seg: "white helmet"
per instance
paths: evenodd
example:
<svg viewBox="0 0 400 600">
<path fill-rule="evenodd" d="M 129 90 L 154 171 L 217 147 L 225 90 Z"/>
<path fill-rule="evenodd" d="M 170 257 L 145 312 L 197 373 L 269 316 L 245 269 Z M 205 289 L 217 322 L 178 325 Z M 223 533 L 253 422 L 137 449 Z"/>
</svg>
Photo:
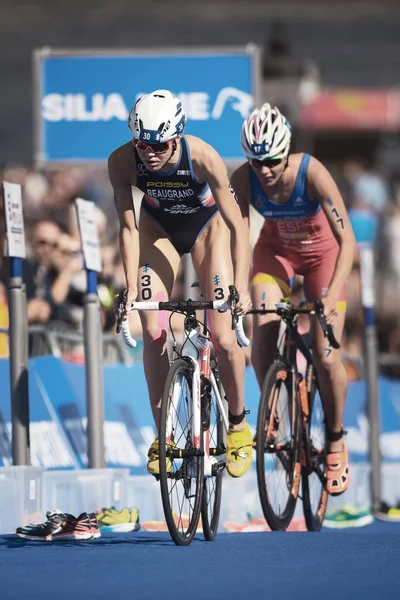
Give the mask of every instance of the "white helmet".
<svg viewBox="0 0 400 600">
<path fill-rule="evenodd" d="M 241 131 L 241 143 L 243 151 L 248 159 L 260 160 L 286 157 L 289 152 L 291 137 L 291 127 L 289 123 L 276 107 L 272 108 L 267 102 L 259 109 L 255 109 L 248 118 L 244 121 Z"/>
<path fill-rule="evenodd" d="M 145 142 L 154 143 L 158 143 L 170 141 L 182 133 L 186 124 L 186 115 L 181 101 L 168 90 L 157 90 L 153 92 L 145 95 L 138 99 L 130 112 L 128 122 L 129 128 L 135 138 Z"/>
</svg>

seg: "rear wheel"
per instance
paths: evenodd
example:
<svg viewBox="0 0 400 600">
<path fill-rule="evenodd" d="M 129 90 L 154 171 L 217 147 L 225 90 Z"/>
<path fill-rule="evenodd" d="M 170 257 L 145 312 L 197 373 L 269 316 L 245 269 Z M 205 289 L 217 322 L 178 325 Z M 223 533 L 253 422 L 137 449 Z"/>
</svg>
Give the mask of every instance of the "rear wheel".
<svg viewBox="0 0 400 600">
<path fill-rule="evenodd" d="M 258 486 L 261 504 L 265 518 L 272 530 L 286 530 L 294 514 L 299 488 L 301 467 L 300 463 L 301 445 L 297 398 L 293 396 L 293 389 L 297 394 L 297 384 L 293 385 L 292 371 L 280 360 L 271 365 L 264 380 L 258 414 L 256 440 L 256 458 Z"/>
<path fill-rule="evenodd" d="M 303 508 L 307 529 L 311 531 L 320 531 L 323 522 L 327 506 L 328 496 L 325 473 L 326 469 L 325 438 L 325 414 L 318 388 L 317 377 L 313 366 L 310 362 L 307 368 L 308 412 L 306 416 L 303 430 L 305 438 L 304 443 L 306 454 L 304 458 L 302 469 L 302 484 Z"/>
<path fill-rule="evenodd" d="M 204 460 L 202 449 L 195 449 L 193 443 L 192 384 L 193 370 L 190 363 L 183 358 L 178 358 L 172 364 L 166 380 L 161 407 L 159 441 L 160 480 L 163 508 L 168 528 L 172 538 L 177 545 L 189 545 L 196 533 L 199 520 L 203 495 L 203 478 Z"/>
<path fill-rule="evenodd" d="M 222 478 L 225 465 L 224 456 L 225 451 L 224 438 L 224 430 L 223 419 L 217 399 L 216 394 L 209 381 L 205 378 L 204 383 L 202 397 L 202 420 L 204 432 L 204 446 L 208 445 L 211 458 L 213 465 L 214 475 L 206 475 L 204 481 L 202 507 L 201 513 L 204 538 L 208 541 L 214 541 L 218 527 L 220 514 L 222 491 Z M 213 369 L 214 378 L 220 397 L 224 400 L 224 393 L 219 378 L 217 369 Z"/>
</svg>

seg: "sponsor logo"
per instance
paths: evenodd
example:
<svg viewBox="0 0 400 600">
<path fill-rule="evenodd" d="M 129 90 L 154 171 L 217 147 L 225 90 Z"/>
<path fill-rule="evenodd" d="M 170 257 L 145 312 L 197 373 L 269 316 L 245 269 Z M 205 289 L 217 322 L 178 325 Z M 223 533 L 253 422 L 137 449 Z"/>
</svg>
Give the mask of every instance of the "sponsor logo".
<svg viewBox="0 0 400 600">
<path fill-rule="evenodd" d="M 180 204 L 178 205 L 174 205 L 168 208 L 163 208 L 164 211 L 173 214 L 192 214 L 198 211 L 200 207 L 189 207 L 185 205 Z"/>
<path fill-rule="evenodd" d="M 142 176 L 147 175 L 147 170 L 144 164 L 138 163 L 137 166 L 137 174 L 138 176 Z"/>
<path fill-rule="evenodd" d="M 70 93 L 64 94 L 52 93 L 44 96 L 41 102 L 41 109 L 42 117 L 45 121 L 52 122 L 69 121 L 92 122 L 117 120 L 127 122 L 129 112 L 123 96 L 119 93 L 112 93 L 108 94 L 96 93 L 89 95 L 81 93 Z M 234 87 L 225 87 L 220 90 L 214 101 L 208 93 L 202 92 L 178 93 L 177 95 L 185 107 L 188 119 L 193 120 L 219 120 L 226 112 L 233 111 L 238 112 L 243 119 L 249 115 L 254 103 L 252 95 Z M 143 93 L 139 93 L 136 98 L 142 97 Z M 138 129 L 138 122 L 134 126 Z M 167 123 L 163 129 L 170 125 Z"/>
<path fill-rule="evenodd" d="M 160 133 L 159 136 L 160 138 L 160 134 L 161 136 L 161 137 L 167 132 L 169 128 L 171 123 L 169 119 L 165 124 L 161 132 L 161 134 Z"/>
<path fill-rule="evenodd" d="M 227 105 L 229 105 L 232 110 L 238 111 L 243 119 L 249 115 L 253 104 L 253 97 L 249 94 L 233 87 L 226 87 L 221 90 L 218 95 L 213 109 L 211 115 L 212 119 L 220 119 Z"/>
<path fill-rule="evenodd" d="M 189 170 L 177 170 L 176 174 L 179 176 L 189 176 L 191 174 Z"/>
<path fill-rule="evenodd" d="M 189 184 L 188 182 L 182 182 L 160 181 L 156 182 L 150 181 L 147 183 L 147 187 L 166 188 L 188 188 Z"/>
</svg>

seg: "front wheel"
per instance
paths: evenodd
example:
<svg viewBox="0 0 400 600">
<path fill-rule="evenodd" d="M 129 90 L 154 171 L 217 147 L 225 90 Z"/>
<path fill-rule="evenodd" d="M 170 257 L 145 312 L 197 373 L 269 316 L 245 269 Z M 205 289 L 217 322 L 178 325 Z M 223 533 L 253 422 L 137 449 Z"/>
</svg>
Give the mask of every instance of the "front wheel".
<svg viewBox="0 0 400 600">
<path fill-rule="evenodd" d="M 193 444 L 193 410 L 192 387 L 193 369 L 190 363 L 183 358 L 178 358 L 172 363 L 166 380 L 161 407 L 159 439 L 160 482 L 163 507 L 168 529 L 173 540 L 178 545 L 189 545 L 196 533 L 200 516 L 203 494 L 204 458 L 202 448 L 196 449 Z"/>
<path fill-rule="evenodd" d="M 307 367 L 307 373 L 306 377 L 308 402 L 308 414 L 304 415 L 303 435 L 304 457 L 302 469 L 302 479 L 303 511 L 308 531 L 319 531 L 322 526 L 326 511 L 328 499 L 325 472 L 326 468 L 325 439 L 325 414 L 318 388 L 317 377 L 313 366 L 310 362 Z"/>
<path fill-rule="evenodd" d="M 297 385 L 293 380 L 292 371 L 283 361 L 277 361 L 270 366 L 263 384 L 258 414 L 256 440 L 256 455 L 257 477 L 260 500 L 265 519 L 272 530 L 281 531 L 286 530 L 291 521 L 295 510 L 299 489 L 301 464 L 300 463 L 301 448 L 297 393 Z"/>
</svg>

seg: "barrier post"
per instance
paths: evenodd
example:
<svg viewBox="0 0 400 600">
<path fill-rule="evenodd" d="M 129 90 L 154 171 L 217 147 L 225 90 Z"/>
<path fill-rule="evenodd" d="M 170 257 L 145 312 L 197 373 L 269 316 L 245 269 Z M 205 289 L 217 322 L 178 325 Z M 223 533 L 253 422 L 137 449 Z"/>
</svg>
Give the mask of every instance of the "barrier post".
<svg viewBox="0 0 400 600">
<path fill-rule="evenodd" d="M 23 282 L 23 259 L 26 255 L 22 203 L 22 185 L 2 182 L 2 196 L 4 209 L 6 230 L 6 254 L 10 262 L 10 275 L 7 283 L 9 316 L 9 351 L 12 431 L 12 453 L 13 465 L 30 465 L 29 408 L 28 361 L 28 327 L 26 294 Z"/>
<path fill-rule="evenodd" d="M 369 453 L 371 468 L 371 485 L 372 507 L 375 512 L 379 509 L 381 501 L 381 469 L 379 401 L 378 386 L 378 355 L 375 319 L 375 292 L 374 288 L 375 282 L 374 254 L 372 245 L 367 243 L 359 243 L 360 259 L 361 297 L 364 315 L 364 354 L 365 374 L 367 386 L 367 411 L 369 426 Z"/>
<path fill-rule="evenodd" d="M 87 274 L 87 292 L 84 299 L 84 321 L 83 328 L 86 378 L 87 426 L 88 464 L 89 468 L 101 468 L 105 467 L 104 436 L 104 397 L 102 341 L 102 332 L 100 314 L 100 304 L 97 292 L 97 284 L 98 272 L 101 272 L 101 259 L 99 243 L 94 211 L 95 207 L 93 202 L 78 198 L 76 204 L 84 261 Z"/>
</svg>

